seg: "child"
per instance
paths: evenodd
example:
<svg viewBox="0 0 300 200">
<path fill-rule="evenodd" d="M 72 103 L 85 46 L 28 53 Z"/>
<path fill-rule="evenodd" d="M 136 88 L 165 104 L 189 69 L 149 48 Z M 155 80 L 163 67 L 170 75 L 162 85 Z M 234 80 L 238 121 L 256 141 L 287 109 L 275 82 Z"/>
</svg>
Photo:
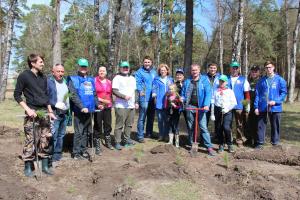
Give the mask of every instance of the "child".
<svg viewBox="0 0 300 200">
<path fill-rule="evenodd" d="M 169 133 L 169 140 L 168 144 L 173 144 L 174 133 L 175 135 L 175 145 L 178 149 L 179 147 L 179 135 L 178 126 L 180 115 L 180 111 L 181 103 L 182 105 L 181 99 L 177 91 L 177 87 L 176 84 L 173 84 L 169 85 L 169 91 L 167 94 L 165 104 L 165 108 L 167 109 L 168 115 L 168 119 L 171 131 L 173 132 L 171 133 Z"/>
<path fill-rule="evenodd" d="M 216 120 L 215 121 L 215 127 L 219 145 L 219 148 L 218 153 L 220 153 L 224 151 L 224 134 L 225 136 L 226 143 L 228 146 L 228 151 L 231 153 L 235 152 L 234 151 L 232 143 L 231 125 L 232 121 L 232 110 L 237 104 L 236 99 L 234 93 L 231 89 L 227 88 L 228 79 L 226 75 L 221 75 L 219 79 L 219 86 L 217 90 L 214 95 L 214 99 L 215 105 L 214 112 Z"/>
</svg>

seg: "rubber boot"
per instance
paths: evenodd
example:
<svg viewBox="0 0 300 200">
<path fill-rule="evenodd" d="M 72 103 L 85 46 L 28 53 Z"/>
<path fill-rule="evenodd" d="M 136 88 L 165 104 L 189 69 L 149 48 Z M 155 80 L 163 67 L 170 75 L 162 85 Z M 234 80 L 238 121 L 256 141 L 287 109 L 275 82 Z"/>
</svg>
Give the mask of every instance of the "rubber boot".
<svg viewBox="0 0 300 200">
<path fill-rule="evenodd" d="M 171 145 L 173 144 L 174 134 L 169 134 L 169 140 L 168 144 L 172 144 Z"/>
<path fill-rule="evenodd" d="M 178 149 L 179 147 L 179 134 L 176 134 L 175 137 L 175 145 Z"/>
<path fill-rule="evenodd" d="M 48 162 L 48 158 L 43 158 L 42 161 L 42 172 L 43 172 L 48 175 L 53 175 L 54 174 L 50 169 L 49 171 Z"/>
<path fill-rule="evenodd" d="M 115 150 L 114 149 L 111 143 L 111 136 L 109 135 L 107 136 L 105 136 L 105 143 L 107 148 L 111 150 Z"/>
<path fill-rule="evenodd" d="M 102 151 L 100 145 L 100 138 L 94 140 L 95 148 L 95 154 L 99 156 L 103 155 L 102 154 Z"/>
<path fill-rule="evenodd" d="M 33 177 L 33 176 L 32 167 L 31 169 L 32 165 L 32 162 L 30 161 L 25 161 L 24 173 L 26 177 Z"/>
</svg>

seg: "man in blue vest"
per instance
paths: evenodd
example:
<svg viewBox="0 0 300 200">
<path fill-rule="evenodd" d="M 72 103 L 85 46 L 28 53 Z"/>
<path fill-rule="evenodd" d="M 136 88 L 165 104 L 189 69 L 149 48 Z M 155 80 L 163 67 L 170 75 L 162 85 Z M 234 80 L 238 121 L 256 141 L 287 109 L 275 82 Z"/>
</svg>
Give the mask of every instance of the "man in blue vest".
<svg viewBox="0 0 300 200">
<path fill-rule="evenodd" d="M 210 84 L 206 77 L 200 75 L 200 66 L 197 64 L 193 64 L 191 67 L 191 77 L 185 80 L 183 86 L 181 94 L 184 104 L 185 109 L 186 109 L 188 129 L 189 139 L 188 143 L 192 146 L 194 134 L 195 124 L 198 123 L 201 131 L 201 135 L 204 141 L 204 144 L 208 151 L 209 155 L 213 156 L 214 154 L 211 141 L 210 134 L 207 127 L 207 122 L 206 113 L 209 109 L 210 104 L 211 100 L 211 89 Z M 195 116 L 198 111 L 192 110 L 187 109 L 190 108 L 199 108 L 203 109 L 199 111 L 199 115 L 198 122 L 195 122 Z"/>
<path fill-rule="evenodd" d="M 282 108 L 282 104 L 287 94 L 287 90 L 286 81 L 280 76 L 274 72 L 275 66 L 272 61 L 267 61 L 264 65 L 266 73 L 266 76 L 262 77 L 258 82 L 256 86 L 256 94 L 254 104 L 255 110 L 255 114 L 258 115 L 258 137 L 256 149 L 261 149 L 265 141 L 265 134 L 267 122 L 268 117 L 271 125 L 271 144 L 274 146 L 279 145 L 280 139 L 280 124 Z"/>
<path fill-rule="evenodd" d="M 69 84 L 68 84 L 71 95 L 70 96 L 71 104 L 71 108 L 74 113 L 74 131 L 73 150 L 72 155 L 74 159 L 78 160 L 88 158 L 87 147 L 88 135 L 92 135 L 92 126 L 91 117 L 90 113 L 95 111 L 95 106 L 98 105 L 97 98 L 95 98 L 95 91 L 94 78 L 89 76 L 88 75 L 88 60 L 84 59 L 85 58 L 80 58 L 77 62 L 79 67 L 78 71 L 78 75 L 72 76 L 69 77 Z"/>
<path fill-rule="evenodd" d="M 237 61 L 233 61 L 230 65 L 230 67 L 231 75 L 228 83 L 228 87 L 233 90 L 236 98 L 237 104 L 234 108 L 233 110 L 233 114 L 235 118 L 236 124 L 236 142 L 238 146 L 238 147 L 242 147 L 244 142 L 246 142 L 247 138 L 246 138 L 244 133 L 246 125 L 247 117 L 250 110 L 250 85 L 245 76 L 240 75 L 240 65 Z"/>
<path fill-rule="evenodd" d="M 153 125 L 155 113 L 154 99 L 152 97 L 152 83 L 157 74 L 156 70 L 153 68 L 151 59 L 149 56 L 145 56 L 143 61 L 143 65 L 135 74 L 137 89 L 139 97 L 139 115 L 137 125 L 137 133 L 138 141 L 141 143 L 145 142 L 144 141 L 144 135 L 147 137 L 153 137 Z M 144 133 L 145 119 L 147 118 L 146 131 L 145 135 Z"/>
</svg>

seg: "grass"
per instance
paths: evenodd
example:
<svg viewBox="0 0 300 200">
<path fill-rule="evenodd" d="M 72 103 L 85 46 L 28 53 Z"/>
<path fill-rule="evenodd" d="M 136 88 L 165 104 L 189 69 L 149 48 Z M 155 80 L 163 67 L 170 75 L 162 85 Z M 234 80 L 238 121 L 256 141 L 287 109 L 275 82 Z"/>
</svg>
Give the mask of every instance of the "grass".
<svg viewBox="0 0 300 200">
<path fill-rule="evenodd" d="M 229 169 L 230 161 L 228 154 L 228 152 L 224 152 L 223 157 L 223 159 L 226 169 Z"/>
<path fill-rule="evenodd" d="M 297 103 L 291 104 L 287 103 L 283 105 L 283 111 L 281 119 L 281 136 L 282 142 L 296 145 L 300 147 L 300 102 L 295 102 Z M 17 128 L 22 129 L 23 123 L 23 118 L 16 115 L 23 115 L 24 111 L 22 107 L 18 105 L 15 101 L 11 100 L 6 100 L 0 103 L 0 113 L 1 111 L 0 119 L 0 125 L 5 125 L 13 128 Z M 158 132 L 157 120 L 155 120 L 153 128 L 154 132 Z M 147 143 L 147 149 L 149 144 L 151 146 L 156 146 L 157 142 L 154 141 L 152 145 L 152 142 Z M 269 138 L 270 134 L 270 126 L 268 123 L 267 135 Z M 114 112 L 112 112 L 113 122 L 112 126 L 114 127 Z M 209 129 L 211 132 L 212 128 L 211 123 L 209 123 Z M 185 125 L 179 127 L 184 131 L 185 129 Z M 182 116 L 181 120 L 183 125 L 185 124 Z M 136 112 L 136 117 L 138 115 Z"/>
<path fill-rule="evenodd" d="M 5 101 L 0 103 L 0 114 L 1 112 L 0 119 L 0 125 L 3 125 L 8 126 L 14 128 L 18 128 L 22 129 L 23 123 L 23 118 L 21 117 L 16 116 L 19 115 L 23 115 L 24 113 L 24 111 L 21 106 L 16 103 L 15 101 L 9 100 L 5 100 Z"/>
<path fill-rule="evenodd" d="M 137 145 L 136 147 L 135 145 L 134 161 L 138 162 L 136 163 L 141 163 L 142 159 L 144 156 L 145 155 L 143 146 L 141 145 Z"/>
<path fill-rule="evenodd" d="M 189 181 L 185 180 L 177 180 L 177 181 L 167 184 L 161 185 L 157 187 L 157 191 L 161 199 L 184 200 L 197 200 L 201 199 L 201 195 L 199 189 L 197 185 Z"/>
</svg>

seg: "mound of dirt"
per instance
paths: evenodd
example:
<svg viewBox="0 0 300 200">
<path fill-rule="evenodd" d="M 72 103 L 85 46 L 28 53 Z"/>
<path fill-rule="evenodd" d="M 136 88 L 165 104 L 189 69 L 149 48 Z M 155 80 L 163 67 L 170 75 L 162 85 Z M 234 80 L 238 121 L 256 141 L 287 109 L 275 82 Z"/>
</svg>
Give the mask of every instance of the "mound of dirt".
<svg viewBox="0 0 300 200">
<path fill-rule="evenodd" d="M 159 145 L 151 149 L 150 152 L 153 154 L 164 153 L 175 154 L 177 149 L 176 148 L 175 146 L 167 144 L 161 144 L 163 145 Z"/>
<path fill-rule="evenodd" d="M 22 131 L 16 128 L 11 128 L 3 125 L 1 126 L 0 127 L 0 137 L 15 136 L 19 136 L 22 132 Z"/>
<path fill-rule="evenodd" d="M 155 163 L 151 164 L 148 164 L 139 169 L 140 178 L 141 177 L 144 179 L 177 179 L 181 178 L 191 180 L 193 176 L 193 172 L 190 170 L 185 166 L 181 165 L 177 165 L 174 163 L 173 163 L 162 165 L 159 163 Z"/>
<path fill-rule="evenodd" d="M 234 154 L 234 159 L 242 159 L 257 160 L 286 165 L 295 166 L 300 166 L 300 149 L 299 147 L 291 146 L 287 147 L 281 146 L 277 146 L 275 147 L 271 147 L 265 148 L 261 150 L 257 150 L 249 152 L 250 151 L 238 152 Z"/>
</svg>

